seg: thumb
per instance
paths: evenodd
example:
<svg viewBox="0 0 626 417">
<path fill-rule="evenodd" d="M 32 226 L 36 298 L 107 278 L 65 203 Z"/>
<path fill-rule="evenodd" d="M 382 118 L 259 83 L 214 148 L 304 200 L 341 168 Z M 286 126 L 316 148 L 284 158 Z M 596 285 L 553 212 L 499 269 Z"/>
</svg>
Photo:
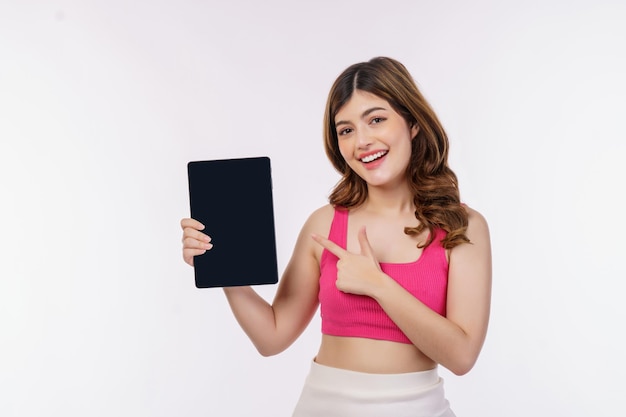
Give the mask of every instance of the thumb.
<svg viewBox="0 0 626 417">
<path fill-rule="evenodd" d="M 361 250 L 361 254 L 366 256 L 376 261 L 376 259 L 373 253 L 371 246 L 367 237 L 366 228 L 364 225 L 359 231 L 358 236 L 358 238 Z"/>
</svg>

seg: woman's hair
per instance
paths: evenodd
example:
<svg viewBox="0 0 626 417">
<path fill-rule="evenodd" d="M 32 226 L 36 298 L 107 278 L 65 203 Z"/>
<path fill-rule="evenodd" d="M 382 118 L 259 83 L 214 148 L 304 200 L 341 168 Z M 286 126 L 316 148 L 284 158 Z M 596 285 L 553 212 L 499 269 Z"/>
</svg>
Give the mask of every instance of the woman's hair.
<svg viewBox="0 0 626 417">
<path fill-rule="evenodd" d="M 324 116 L 324 134 L 325 150 L 330 161 L 342 177 L 329 196 L 329 201 L 332 205 L 350 208 L 357 207 L 365 202 L 367 195 L 367 184 L 348 165 L 340 153 L 335 122 L 335 117 L 338 112 L 350 99 L 355 90 L 359 90 L 371 93 L 385 100 L 405 119 L 409 126 L 417 125 L 419 129 L 417 136 L 412 139 L 411 156 L 406 173 L 416 209 L 415 214 L 420 223 L 417 227 L 404 227 L 405 234 L 416 235 L 428 228 L 430 232 L 430 238 L 422 247 L 428 246 L 434 239 L 434 230 L 438 228 L 446 231 L 447 235 L 442 241 L 442 245 L 446 250 L 470 241 L 465 234 L 468 223 L 468 215 L 460 200 L 457 177 L 448 165 L 448 138 L 436 115 L 419 90 L 407 69 L 398 61 L 384 57 L 376 57 L 367 62 L 354 64 L 346 69 L 337 79 L 330 90 Z"/>
</svg>

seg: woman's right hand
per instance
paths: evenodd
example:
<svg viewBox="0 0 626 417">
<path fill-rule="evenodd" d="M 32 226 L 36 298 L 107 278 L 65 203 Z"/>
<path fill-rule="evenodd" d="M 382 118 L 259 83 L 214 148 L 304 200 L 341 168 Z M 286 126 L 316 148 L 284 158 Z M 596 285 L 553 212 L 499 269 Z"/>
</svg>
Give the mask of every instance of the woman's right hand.
<svg viewBox="0 0 626 417">
<path fill-rule="evenodd" d="M 189 218 L 183 218 L 180 223 L 183 230 L 183 235 L 182 239 L 183 247 L 183 258 L 186 263 L 193 266 L 193 262 L 194 256 L 201 255 L 212 248 L 211 239 L 209 236 L 201 232 L 205 227 L 204 225 L 196 220 Z"/>
</svg>

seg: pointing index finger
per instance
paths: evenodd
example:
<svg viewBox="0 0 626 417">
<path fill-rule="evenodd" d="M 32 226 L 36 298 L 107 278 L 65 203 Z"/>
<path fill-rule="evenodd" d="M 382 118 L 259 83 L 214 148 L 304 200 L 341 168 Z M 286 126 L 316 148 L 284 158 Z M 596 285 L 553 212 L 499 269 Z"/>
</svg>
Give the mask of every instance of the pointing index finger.
<svg viewBox="0 0 626 417">
<path fill-rule="evenodd" d="M 323 237 L 316 234 L 312 234 L 312 237 L 316 242 L 339 258 L 341 258 L 348 253 L 347 251 L 335 243 Z"/>
</svg>

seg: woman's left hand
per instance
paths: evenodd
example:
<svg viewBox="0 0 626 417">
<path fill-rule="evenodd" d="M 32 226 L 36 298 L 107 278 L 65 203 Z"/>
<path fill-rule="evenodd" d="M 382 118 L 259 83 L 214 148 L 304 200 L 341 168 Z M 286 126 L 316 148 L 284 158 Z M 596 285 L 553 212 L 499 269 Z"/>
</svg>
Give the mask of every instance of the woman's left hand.
<svg viewBox="0 0 626 417">
<path fill-rule="evenodd" d="M 363 227 L 359 230 L 358 237 L 361 251 L 358 254 L 347 251 L 335 243 L 325 238 L 318 235 L 312 235 L 312 238 L 323 247 L 339 258 L 337 265 L 337 277 L 336 286 L 342 292 L 361 295 L 369 295 L 373 294 L 375 288 L 380 285 L 386 276 L 382 271 L 367 238 L 365 227 Z"/>
</svg>

